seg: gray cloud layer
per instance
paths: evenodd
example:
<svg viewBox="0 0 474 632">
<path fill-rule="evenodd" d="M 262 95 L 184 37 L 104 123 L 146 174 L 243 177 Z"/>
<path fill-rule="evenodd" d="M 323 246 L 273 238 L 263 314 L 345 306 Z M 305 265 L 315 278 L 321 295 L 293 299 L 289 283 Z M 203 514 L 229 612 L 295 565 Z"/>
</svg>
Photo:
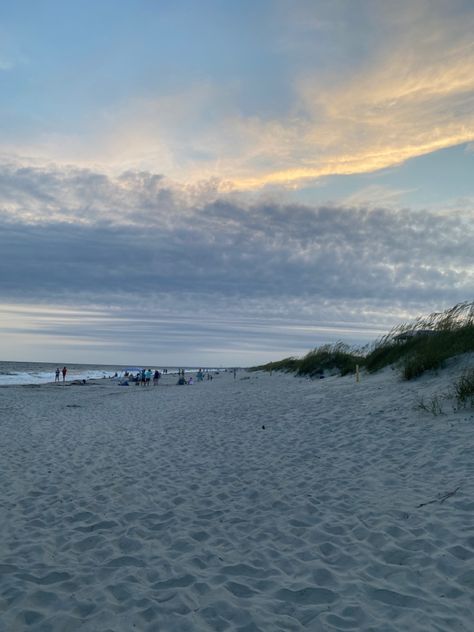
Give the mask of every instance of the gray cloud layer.
<svg viewBox="0 0 474 632">
<path fill-rule="evenodd" d="M 233 195 L 220 195 L 215 182 L 191 188 L 180 187 L 157 175 L 128 173 L 116 178 L 89 171 L 3 167 L 0 171 L 0 248 L 2 255 L 0 297 L 3 302 L 16 302 L 93 305 L 131 316 L 132 305 L 139 313 L 178 319 L 185 314 L 222 323 L 238 315 L 246 321 L 249 340 L 261 333 L 255 319 L 303 324 L 374 327 L 390 322 L 390 317 L 441 308 L 472 297 L 474 286 L 472 255 L 473 231 L 472 213 L 465 209 L 444 214 L 422 211 L 302 206 L 265 201 L 247 205 Z M 234 331 L 243 331 L 243 320 Z"/>
</svg>

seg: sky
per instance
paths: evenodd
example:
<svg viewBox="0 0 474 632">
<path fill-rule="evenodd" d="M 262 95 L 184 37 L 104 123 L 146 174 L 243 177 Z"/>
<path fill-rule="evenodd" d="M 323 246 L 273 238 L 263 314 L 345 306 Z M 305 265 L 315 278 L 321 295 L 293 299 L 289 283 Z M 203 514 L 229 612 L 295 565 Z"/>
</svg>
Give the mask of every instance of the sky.
<svg viewBox="0 0 474 632">
<path fill-rule="evenodd" d="M 20 0 L 0 5 L 0 356 L 1 360 L 200 366 L 250 366 L 289 356 L 298 356 L 323 343 L 369 344 L 400 323 L 474 298 L 474 5 L 471 0 L 163 0 Z"/>
</svg>

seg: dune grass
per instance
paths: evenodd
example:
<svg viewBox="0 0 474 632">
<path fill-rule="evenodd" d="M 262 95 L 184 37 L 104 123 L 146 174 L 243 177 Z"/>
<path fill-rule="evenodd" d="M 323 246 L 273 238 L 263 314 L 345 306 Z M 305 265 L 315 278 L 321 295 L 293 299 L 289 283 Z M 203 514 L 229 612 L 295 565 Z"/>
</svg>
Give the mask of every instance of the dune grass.
<svg viewBox="0 0 474 632">
<path fill-rule="evenodd" d="M 435 416 L 444 414 L 444 413 L 440 397 L 436 395 L 426 401 L 422 396 L 418 403 L 418 408 L 423 411 L 428 412 Z"/>
<path fill-rule="evenodd" d="M 365 359 L 365 368 L 370 372 L 374 372 L 388 365 L 396 364 L 401 367 L 403 377 L 408 380 L 418 377 L 428 370 L 442 368 L 448 358 L 464 353 L 474 351 L 474 302 L 458 304 L 452 308 L 441 313 L 434 313 L 424 318 L 420 318 L 411 324 L 404 324 L 394 328 L 388 334 L 375 344 Z"/>
<path fill-rule="evenodd" d="M 454 392 L 458 405 L 462 407 L 466 407 L 469 406 L 474 407 L 474 367 L 465 371 L 458 381 L 454 385 Z"/>
<path fill-rule="evenodd" d="M 330 345 L 329 344 L 313 349 L 302 358 L 291 357 L 275 362 L 271 362 L 267 364 L 252 368 L 252 370 L 279 371 L 292 372 L 299 376 L 319 377 L 328 372 L 336 372 L 342 375 L 355 372 L 357 364 L 361 365 L 364 361 L 362 353 L 341 342 Z"/>
<path fill-rule="evenodd" d="M 408 380 L 418 377 L 426 371 L 442 368 L 449 358 L 468 352 L 474 352 L 474 302 L 463 302 L 443 312 L 435 312 L 426 317 L 421 317 L 412 323 L 405 323 L 394 328 L 382 338 L 374 343 L 368 351 L 349 346 L 341 342 L 315 348 L 302 358 L 290 357 L 253 368 L 250 370 L 283 371 L 313 377 L 321 376 L 328 372 L 337 372 L 341 375 L 355 372 L 357 364 L 372 373 L 390 365 L 399 366 L 403 378 Z M 472 375 L 460 388 L 469 391 Z"/>
<path fill-rule="evenodd" d="M 355 372 L 357 365 L 361 365 L 364 361 L 363 355 L 356 350 L 341 342 L 331 345 L 324 345 L 311 351 L 301 359 L 297 371 L 297 375 L 306 375 L 312 377 L 323 375 L 327 372 L 337 371 L 342 376 Z"/>
<path fill-rule="evenodd" d="M 445 413 L 442 402 L 452 401 L 452 407 L 454 411 L 469 408 L 474 408 L 474 368 L 470 368 L 465 370 L 462 374 L 446 393 L 437 393 L 427 400 L 421 397 L 418 403 L 418 408 L 435 416 L 441 415 Z"/>
<path fill-rule="evenodd" d="M 251 371 L 257 371 L 261 370 L 269 372 L 275 371 L 290 372 L 297 372 L 299 366 L 300 360 L 294 357 L 289 357 L 281 360 L 268 363 L 264 365 L 260 365 L 249 369 Z"/>
</svg>

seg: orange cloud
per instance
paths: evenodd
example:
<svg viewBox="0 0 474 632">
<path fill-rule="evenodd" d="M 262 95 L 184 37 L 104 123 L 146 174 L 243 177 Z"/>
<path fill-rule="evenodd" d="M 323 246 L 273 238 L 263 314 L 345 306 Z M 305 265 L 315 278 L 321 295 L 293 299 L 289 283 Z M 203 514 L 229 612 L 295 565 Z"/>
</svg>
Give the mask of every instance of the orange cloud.
<svg viewBox="0 0 474 632">
<path fill-rule="evenodd" d="M 262 115 L 244 116 L 237 109 L 235 96 L 242 87 L 231 82 L 214 85 L 209 82 L 189 86 L 180 93 L 153 99 L 131 100 L 126 108 L 101 113 L 89 135 L 72 138 L 48 138 L 39 148 L 29 147 L 29 153 L 115 173 L 128 169 L 141 169 L 164 174 L 175 180 L 194 183 L 214 178 L 233 183 L 236 189 L 251 190 L 267 186 L 300 187 L 308 181 L 326 176 L 368 173 L 399 164 L 411 158 L 474 140 L 474 46 L 472 40 L 474 17 L 472 12 L 458 16 L 431 9 L 431 3 L 406 3 L 395 8 L 373 4 L 374 26 L 388 36 L 357 66 L 346 65 L 344 77 L 310 68 L 302 69 L 288 90 L 295 96 L 287 114 L 271 120 Z"/>
</svg>

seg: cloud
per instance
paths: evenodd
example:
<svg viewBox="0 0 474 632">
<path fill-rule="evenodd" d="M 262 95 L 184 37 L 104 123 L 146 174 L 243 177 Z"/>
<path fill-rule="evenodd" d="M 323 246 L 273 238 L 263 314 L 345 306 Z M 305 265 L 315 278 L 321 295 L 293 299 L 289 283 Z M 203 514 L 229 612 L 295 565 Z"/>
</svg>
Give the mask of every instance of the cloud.
<svg viewBox="0 0 474 632">
<path fill-rule="evenodd" d="M 4 301 L 70 301 L 93 305 L 142 306 L 144 312 L 155 309 L 166 314 L 196 313 L 203 317 L 236 313 L 253 318 L 274 314 L 284 319 L 324 324 L 353 319 L 358 310 L 375 310 L 382 314 L 387 305 L 403 305 L 413 309 L 423 305 L 452 304 L 473 294 L 474 272 L 472 265 L 472 209 L 449 210 L 449 213 L 356 207 L 285 205 L 267 199 L 248 204 L 208 183 L 193 187 L 179 187 L 163 177 L 145 173 L 127 173 L 115 178 L 88 170 L 7 169 L 0 170 L 0 201 L 2 268 L 0 291 Z"/>
<path fill-rule="evenodd" d="M 434 12 L 432 4 L 418 3 L 414 6 L 403 3 L 397 7 L 397 13 L 374 5 L 373 29 L 384 34 L 384 42 L 371 41 L 372 50 L 355 65 L 346 64 L 340 81 L 333 75 L 329 78 L 309 67 L 301 71 L 297 80 L 298 97 L 293 117 L 285 121 L 269 123 L 265 121 L 241 122 L 241 135 L 247 127 L 249 136 L 263 140 L 261 152 L 266 152 L 271 169 L 256 171 L 255 175 L 240 178 L 239 184 L 244 187 L 278 184 L 336 174 L 365 173 L 398 164 L 410 158 L 473 140 L 474 131 L 474 80 L 471 70 L 474 60 L 471 32 L 474 25 L 474 12 L 446 14 L 437 3 Z M 271 153 L 276 153 L 277 160 L 271 161 Z M 265 142 L 269 135 L 272 142 Z"/>
<path fill-rule="evenodd" d="M 2 274 L 0 278 L 0 330 L 4 343 L 4 356 L 14 359 L 41 359 L 92 362 L 145 362 L 171 364 L 253 364 L 289 355 L 300 355 L 316 345 L 341 339 L 361 343 L 373 340 L 399 322 L 471 298 L 474 287 L 472 206 L 435 212 L 379 208 L 285 204 L 266 197 L 249 202 L 211 181 L 185 187 L 157 174 L 127 172 L 116 177 L 80 168 L 27 168 L 0 166 L 0 250 L 2 254 Z"/>
<path fill-rule="evenodd" d="M 335 205 L 292 204 L 284 188 L 314 186 L 310 181 L 337 174 L 369 173 L 462 142 L 470 152 L 474 141 L 473 12 L 471 2 L 435 0 L 345 3 L 277 0 L 262 30 L 257 59 L 249 49 L 246 67 L 236 63 L 226 75 L 226 64 L 210 65 L 212 72 L 186 73 L 181 81 L 148 82 L 146 91 L 124 86 L 121 98 L 80 103 L 81 116 L 69 121 L 67 107 L 60 121 L 48 119 L 48 109 L 34 99 L 35 115 L 27 120 L 28 102 L 7 112 L 0 158 L 0 250 L 2 254 L 0 301 L 12 305 L 1 325 L 38 340 L 39 332 L 51 343 L 75 338 L 80 349 L 138 344 L 143 351 L 151 338 L 171 347 L 180 338 L 184 347 L 211 354 L 259 348 L 267 352 L 276 346 L 303 349 L 328 336 L 365 339 L 401 320 L 471 298 L 474 284 L 472 260 L 473 202 L 468 196 L 436 211 L 404 209 L 399 199 L 407 190 L 370 185 Z M 24 71 L 20 57 L 0 53 L 0 70 L 13 60 Z M 51 315 L 37 306 L 55 306 Z M 18 79 L 8 72 L 11 87 Z"/>
<path fill-rule="evenodd" d="M 200 75 L 174 91 L 130 96 L 129 101 L 95 108 L 85 129 L 59 132 L 48 126 L 47 134 L 29 134 L 29 142 L 3 145 L 4 152 L 20 153 L 116 173 L 126 170 L 160 172 L 180 181 L 197 182 L 215 177 L 234 183 L 234 187 L 246 190 L 265 187 L 302 186 L 308 181 L 335 174 L 369 173 L 447 147 L 474 141 L 474 132 L 474 49 L 472 45 L 474 14 L 471 3 L 459 0 L 449 3 L 434 1 L 383 3 L 368 0 L 362 3 L 276 3 L 261 43 L 274 56 L 275 72 L 280 78 L 275 99 L 286 105 L 278 108 L 248 98 L 247 93 L 258 77 L 263 83 L 267 79 L 252 68 L 252 75 L 224 76 Z"/>
<path fill-rule="evenodd" d="M 376 184 L 372 184 L 362 188 L 348 196 L 342 202 L 344 206 L 364 206 L 367 208 L 380 208 L 380 206 L 391 207 L 399 203 L 401 197 L 413 191 L 413 189 L 398 189 Z"/>
</svg>

